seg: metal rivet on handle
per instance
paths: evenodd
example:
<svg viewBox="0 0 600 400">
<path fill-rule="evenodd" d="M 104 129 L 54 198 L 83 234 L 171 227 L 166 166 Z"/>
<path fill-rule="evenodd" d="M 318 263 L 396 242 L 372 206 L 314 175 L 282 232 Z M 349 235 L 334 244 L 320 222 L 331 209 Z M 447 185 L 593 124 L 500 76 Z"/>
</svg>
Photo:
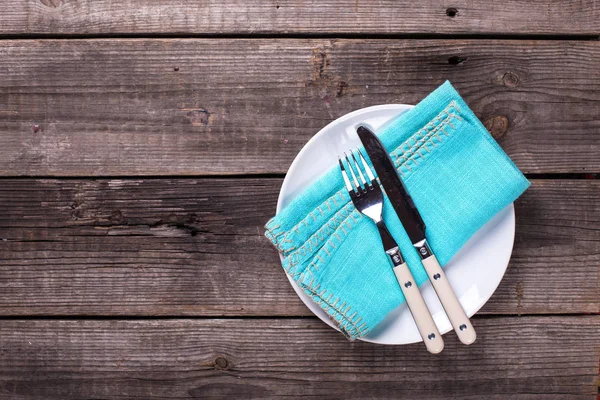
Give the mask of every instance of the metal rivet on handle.
<svg viewBox="0 0 600 400">
<path fill-rule="evenodd" d="M 412 282 L 411 281 L 407 281 L 404 286 L 407 288 L 410 288 L 412 286 Z"/>
<path fill-rule="evenodd" d="M 428 335 L 428 339 L 432 340 L 435 339 L 436 335 L 433 333 L 432 333 Z"/>
<path fill-rule="evenodd" d="M 464 324 L 463 324 L 459 326 L 459 329 L 462 331 L 466 330 L 467 328 L 468 327 Z"/>
<path fill-rule="evenodd" d="M 432 277 L 436 280 L 440 279 L 441 275 L 438 273 L 437 273 Z"/>
</svg>

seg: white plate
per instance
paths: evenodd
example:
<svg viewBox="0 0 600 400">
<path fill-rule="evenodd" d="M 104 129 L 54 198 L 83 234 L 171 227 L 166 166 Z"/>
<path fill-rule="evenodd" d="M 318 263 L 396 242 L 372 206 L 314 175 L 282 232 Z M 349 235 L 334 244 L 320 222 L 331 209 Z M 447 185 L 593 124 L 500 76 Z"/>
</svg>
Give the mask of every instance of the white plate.
<svg viewBox="0 0 600 400">
<path fill-rule="evenodd" d="M 467 315 L 472 316 L 486 303 L 498 286 L 506 270 L 513 247 L 515 227 L 515 219 L 514 208 L 512 204 L 498 214 L 478 231 L 452 259 L 444 269 Z M 317 133 L 301 150 L 291 165 L 281 188 L 277 206 L 277 213 L 293 199 L 326 171 L 337 165 L 337 155 L 361 144 L 355 130 L 359 123 L 366 123 L 376 130 L 382 127 L 393 118 L 408 110 L 414 106 L 390 104 L 370 107 L 352 112 L 332 122 Z M 406 344 L 422 341 L 418 331 L 407 306 L 403 304 L 389 314 L 368 336 L 360 340 L 383 344 Z M 430 283 L 426 282 L 420 289 L 441 334 L 451 330 L 451 325 Z M 291 283 L 298 295 L 313 313 L 326 323 L 337 329 L 326 313 L 288 276 Z"/>
</svg>

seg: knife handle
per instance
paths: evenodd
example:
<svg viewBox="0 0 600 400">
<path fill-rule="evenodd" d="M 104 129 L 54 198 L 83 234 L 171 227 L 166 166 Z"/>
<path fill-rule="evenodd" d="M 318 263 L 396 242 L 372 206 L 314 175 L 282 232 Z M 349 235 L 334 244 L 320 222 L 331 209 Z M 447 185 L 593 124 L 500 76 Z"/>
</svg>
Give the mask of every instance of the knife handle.
<svg viewBox="0 0 600 400">
<path fill-rule="evenodd" d="M 468 345 L 473 343 L 476 339 L 476 333 L 469 319 L 465 313 L 435 255 L 433 254 L 421 261 L 423 265 L 446 313 L 460 341 L 464 344 Z"/>
<path fill-rule="evenodd" d="M 406 263 L 402 263 L 394 267 L 393 269 L 401 289 L 406 299 L 407 304 L 423 340 L 429 352 L 435 354 L 440 353 L 444 347 L 444 343 L 441 335 L 436 325 L 416 283 Z"/>
</svg>

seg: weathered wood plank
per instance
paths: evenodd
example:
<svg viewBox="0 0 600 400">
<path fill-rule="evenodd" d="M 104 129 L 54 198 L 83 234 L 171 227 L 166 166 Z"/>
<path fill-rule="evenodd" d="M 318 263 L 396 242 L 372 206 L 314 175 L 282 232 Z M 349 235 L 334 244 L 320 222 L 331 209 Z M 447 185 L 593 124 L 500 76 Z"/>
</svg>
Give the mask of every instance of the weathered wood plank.
<svg viewBox="0 0 600 400">
<path fill-rule="evenodd" d="M 286 279 L 275 250 L 263 234 L 263 225 L 274 212 L 281 179 L 240 179 L 61 180 L 9 180 L 0 180 L 0 315 L 160 315 L 229 316 L 258 315 L 303 316 L 312 314 L 296 296 Z M 481 312 L 487 314 L 600 313 L 598 268 L 600 257 L 600 181 L 552 181 L 538 180 L 517 203 L 517 236 L 511 264 L 498 290 Z"/>
<path fill-rule="evenodd" d="M 600 354 L 600 316 L 566 317 L 504 317 L 474 320 L 479 333 L 477 342 L 468 347 L 460 344 L 454 335 L 445 335 L 445 350 L 435 357 L 426 352 L 422 344 L 403 346 L 380 346 L 361 342 L 349 343 L 339 334 L 316 319 L 107 321 L 4 321 L 0 326 L 0 394 L 15 400 L 30 399 L 139 398 L 149 399 L 228 398 L 236 399 L 298 397 L 361 399 L 370 398 L 417 399 L 594 399 L 597 394 L 597 373 Z"/>
<path fill-rule="evenodd" d="M 252 34 L 331 34 L 339 33 L 378 34 L 478 34 L 599 35 L 600 11 L 593 0 L 542 0 L 538 1 L 512 0 L 497 2 L 482 0 L 444 2 L 439 0 L 407 1 L 382 0 L 375 3 L 353 0 L 304 1 L 298 0 L 258 0 L 252 1 L 230 0 L 223 1 L 209 0 L 200 1 L 172 0 L 167 1 L 135 0 L 116 1 L 104 0 L 24 0 L 0 3 L 0 34 L 18 35 L 23 34 Z"/>
<path fill-rule="evenodd" d="M 0 41 L 0 176 L 90 176 L 271 173 L 283 173 L 308 139 L 333 119 L 358 108 L 383 103 L 416 103 L 446 79 L 451 79 L 479 117 L 489 125 L 503 147 L 525 172 L 600 172 L 600 42 L 451 40 L 238 40 L 193 39 L 187 40 L 88 40 Z"/>
</svg>

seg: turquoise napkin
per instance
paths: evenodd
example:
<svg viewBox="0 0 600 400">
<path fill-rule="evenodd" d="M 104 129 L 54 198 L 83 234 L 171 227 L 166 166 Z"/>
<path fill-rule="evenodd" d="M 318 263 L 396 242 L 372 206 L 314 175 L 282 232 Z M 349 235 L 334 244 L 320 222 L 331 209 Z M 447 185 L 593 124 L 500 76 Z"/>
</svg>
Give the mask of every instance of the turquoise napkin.
<svg viewBox="0 0 600 400">
<path fill-rule="evenodd" d="M 428 240 L 441 265 L 445 265 L 475 232 L 497 213 L 516 199 L 530 184 L 490 135 L 450 83 L 446 82 L 409 111 L 398 117 L 382 131 L 377 133 L 390 153 L 402 178 L 426 224 Z M 283 256 L 283 268 L 313 300 L 323 308 L 346 336 L 351 339 L 367 335 L 391 311 L 405 301 L 383 248 L 375 224 L 356 210 L 345 188 L 338 168 L 332 168 L 267 223 L 265 234 Z M 423 284 L 427 277 L 418 255 L 386 197 L 383 214 L 386 224 L 396 240 L 418 284 Z"/>
</svg>

